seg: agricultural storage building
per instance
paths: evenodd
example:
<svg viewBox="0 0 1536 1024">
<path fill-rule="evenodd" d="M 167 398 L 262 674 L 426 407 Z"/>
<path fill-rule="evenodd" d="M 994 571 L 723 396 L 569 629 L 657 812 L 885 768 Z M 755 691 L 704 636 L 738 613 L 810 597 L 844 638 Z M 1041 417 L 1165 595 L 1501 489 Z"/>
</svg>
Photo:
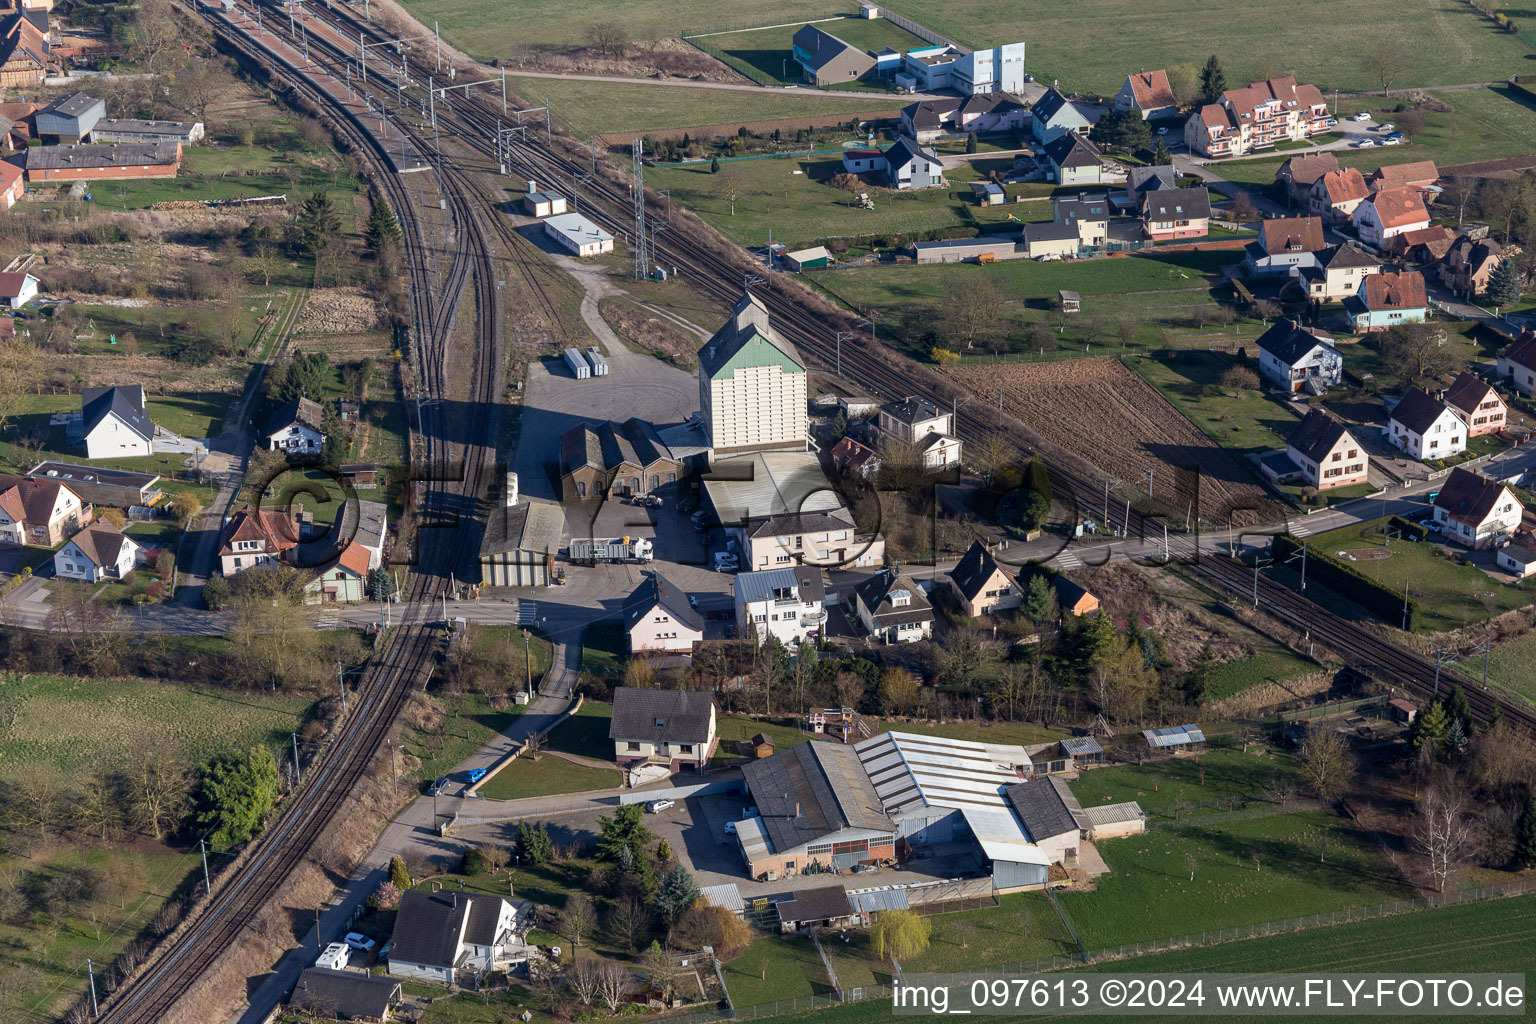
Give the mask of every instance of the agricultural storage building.
<svg viewBox="0 0 1536 1024">
<path fill-rule="evenodd" d="M 479 558 L 483 583 L 490 586 L 543 586 L 548 584 L 556 554 L 560 549 L 565 527 L 565 514 L 562 506 L 554 503 L 523 500 L 520 504 L 515 496 L 509 495 L 509 500 L 490 514 L 482 541 Z"/>
<path fill-rule="evenodd" d="M 185 146 L 191 146 L 202 140 L 206 133 L 202 122 L 189 122 L 110 118 L 99 122 L 92 132 L 92 141 L 100 143 L 149 143 L 173 141 Z"/>
<path fill-rule="evenodd" d="M 79 143 L 88 138 L 96 125 L 105 115 L 105 105 L 103 100 L 79 92 L 58 99 L 38 110 L 35 116 L 36 130 L 45 142 L 64 143 Z"/>
<path fill-rule="evenodd" d="M 785 269 L 795 272 L 799 272 L 806 269 L 815 269 L 827 267 L 832 259 L 830 253 L 823 245 L 784 254 L 782 258 L 782 264 Z"/>
<path fill-rule="evenodd" d="M 1014 238 L 1005 236 L 980 236 L 973 238 L 948 239 L 918 242 L 912 245 L 914 260 L 918 265 L 998 260 L 1021 258 L 1027 255 Z"/>
<path fill-rule="evenodd" d="M 56 479 L 66 484 L 86 503 L 126 509 L 135 506 L 152 506 L 164 496 L 157 486 L 159 475 L 79 465 L 55 461 L 43 461 L 29 470 L 27 475 Z"/>
<path fill-rule="evenodd" d="M 716 455 L 784 449 L 804 452 L 808 443 L 808 373 L 798 350 L 773 327 L 766 305 L 746 291 L 734 305 L 730 317 L 699 352 L 699 377 L 701 417 L 707 443 Z"/>
<path fill-rule="evenodd" d="M 534 191 L 530 191 L 523 199 L 524 212 L 531 216 L 542 218 L 564 214 L 568 212 L 567 199 L 557 194 Z"/>
<path fill-rule="evenodd" d="M 174 142 L 111 145 L 81 144 L 38 147 L 26 149 L 25 156 L 27 181 L 32 182 L 63 180 L 88 180 L 138 178 L 174 178 L 178 174 L 182 146 Z"/>
<path fill-rule="evenodd" d="M 1094 841 L 1139 833 L 1146 830 L 1146 814 L 1135 801 L 1082 808 L 1080 824 L 1088 839 Z"/>
<path fill-rule="evenodd" d="M 799 929 L 838 928 L 857 923 L 858 913 L 851 906 L 848 893 L 840 883 L 813 889 L 796 891 L 790 899 L 778 901 L 775 906 L 779 916 L 782 931 L 788 933 Z"/>
<path fill-rule="evenodd" d="M 566 213 L 549 217 L 543 221 L 546 234 L 563 247 L 581 257 L 589 257 L 613 252 L 614 237 L 580 214 Z"/>
<path fill-rule="evenodd" d="M 1104 757 L 1104 749 L 1094 736 L 1080 736 L 1067 738 L 1060 741 L 1059 746 L 1061 753 L 1078 764 L 1091 764 L 1103 762 Z"/>
<path fill-rule="evenodd" d="M 1021 823 L 1028 838 L 1053 861 L 1067 866 L 1075 865 L 1081 835 L 1077 817 L 1083 809 L 1064 781 L 1054 775 L 1041 778 L 1019 782 L 1004 788 L 1004 795 Z"/>
</svg>

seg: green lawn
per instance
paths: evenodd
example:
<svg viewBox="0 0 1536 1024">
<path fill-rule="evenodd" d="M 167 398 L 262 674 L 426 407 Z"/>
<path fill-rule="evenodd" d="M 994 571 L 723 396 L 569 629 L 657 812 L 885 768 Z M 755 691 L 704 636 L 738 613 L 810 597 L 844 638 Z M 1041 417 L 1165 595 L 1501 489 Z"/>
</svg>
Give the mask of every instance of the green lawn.
<svg viewBox="0 0 1536 1024">
<path fill-rule="evenodd" d="M 874 113 L 900 110 L 900 98 L 868 97 L 865 101 L 821 95 L 811 92 L 784 93 L 713 90 L 566 79 L 525 78 L 509 75 L 509 92 L 514 87 L 527 105 L 541 105 L 548 96 L 558 124 L 566 125 L 581 138 L 591 134 L 644 132 L 722 125 L 737 125 L 766 120 L 837 115 L 856 121 Z"/>
<path fill-rule="evenodd" d="M 43 675 L 6 675 L 0 691 L 0 765 L 7 774 L 28 765 L 71 773 L 116 763 L 146 743 L 195 763 L 227 748 L 260 742 L 281 745 L 302 720 L 311 702 L 304 696 L 278 693 L 221 691 L 209 686 L 184 685 L 139 679 L 80 679 Z"/>
<path fill-rule="evenodd" d="M 1440 167 L 1528 154 L 1536 151 L 1536 110 L 1523 98 L 1503 85 L 1486 89 L 1436 93 L 1432 96 L 1452 108 L 1449 113 L 1425 110 L 1425 128 L 1400 147 L 1338 152 L 1340 166 L 1357 168 L 1367 175 L 1381 165 L 1433 159 Z M 1233 181 L 1261 184 L 1270 183 L 1285 157 L 1265 159 L 1222 162 L 1218 172 Z M 1340 100 L 1340 117 L 1365 109 L 1380 119 L 1393 120 L 1397 99 L 1384 101 L 1380 97 Z"/>
<path fill-rule="evenodd" d="M 585 671 L 601 675 L 622 674 L 627 657 L 627 637 L 621 623 L 612 621 L 590 623 L 582 633 L 582 646 L 581 667 Z"/>
<path fill-rule="evenodd" d="M 1380 7 L 1369 0 L 1336 0 L 1328 5 L 1327 45 L 1319 45 L 1315 32 L 1284 9 L 1254 6 L 1237 0 L 1171 0 L 1151 9 L 1132 0 L 1107 0 L 1089 7 L 1065 6 L 1046 0 L 1025 0 L 1000 8 L 989 0 L 896 0 L 891 8 L 968 46 L 979 47 L 1020 40 L 1028 41 L 1026 66 L 1043 83 L 1059 79 L 1063 87 L 1088 93 L 1114 94 L 1130 70 L 1160 68 L 1180 63 L 1201 67 L 1209 54 L 1219 55 L 1229 87 L 1256 79 L 1261 61 L 1273 61 L 1277 70 L 1324 89 L 1363 90 L 1378 86 L 1365 67 L 1365 58 L 1375 47 L 1400 51 L 1410 64 L 1398 87 L 1501 80 L 1520 67 L 1531 47 L 1524 39 L 1502 33 L 1471 7 L 1416 0 L 1395 7 L 1391 26 L 1380 25 Z M 1188 28 L 1197 24 L 1203 29 L 1197 42 L 1192 40 Z"/>
<path fill-rule="evenodd" d="M 821 960 L 809 938 L 797 935 L 764 935 L 751 943 L 740 955 L 723 965 L 726 986 L 734 1006 L 743 1007 L 818 994 L 829 995 L 832 991 Z"/>
<path fill-rule="evenodd" d="M 1232 696 L 1250 687 L 1272 682 L 1279 682 L 1319 670 L 1318 665 L 1285 648 L 1276 646 L 1261 649 L 1251 656 L 1227 661 L 1218 666 L 1209 685 L 1209 699 L 1218 700 Z"/>
<path fill-rule="evenodd" d="M 1193 825 L 1102 842 L 1097 845 L 1112 872 L 1098 879 L 1096 891 L 1061 893 L 1062 905 L 1087 950 L 1103 950 L 1137 942 L 1381 903 L 1414 895 L 1370 836 L 1330 813 L 1318 811 L 1223 822 L 1213 827 Z"/>
<path fill-rule="evenodd" d="M 538 758 L 520 757 L 498 773 L 477 792 L 486 799 L 506 800 L 617 788 L 623 783 L 619 769 L 600 769 L 571 762 L 552 754 L 542 754 Z"/>
<path fill-rule="evenodd" d="M 1217 443 L 1244 454 L 1285 448 L 1288 435 L 1300 419 L 1260 389 L 1233 388 L 1220 383 L 1221 375 L 1238 363 L 1235 357 L 1195 350 L 1165 351 L 1129 360 L 1128 365 L 1166 396 L 1170 402 Z M 1255 339 L 1264 327 L 1260 325 L 1253 327 Z"/>
<path fill-rule="evenodd" d="M 723 53 L 724 62 L 740 70 L 748 70 L 769 80 L 785 84 L 804 83 L 804 73 L 792 55 L 792 38 L 800 25 L 788 24 L 779 27 L 708 36 L 701 41 Z M 887 20 L 849 17 L 837 21 L 817 23 L 817 27 L 858 48 L 878 52 L 886 46 L 902 52 L 930 44 Z M 849 88 L 879 89 L 880 82 L 849 82 Z"/>
<path fill-rule="evenodd" d="M 1400 593 L 1406 582 L 1409 594 L 1419 607 L 1414 620 L 1414 631 L 1453 629 L 1484 621 L 1491 616 L 1531 602 L 1530 581 L 1514 584 L 1500 583 L 1475 566 L 1457 564 L 1436 553 L 1443 550 L 1433 543 L 1395 540 L 1388 544 L 1373 531 L 1380 520 L 1374 520 L 1354 526 L 1305 538 L 1306 546 L 1335 556 L 1344 551 L 1389 550 L 1387 558 L 1362 558 L 1348 563 L 1352 569 Z"/>
<path fill-rule="evenodd" d="M 760 733 L 765 733 L 771 737 L 777 751 L 811 740 L 814 736 L 801 730 L 793 719 L 784 719 L 779 722 L 767 722 L 755 719 L 735 716 L 721 716 L 718 720 L 718 734 L 720 739 L 715 758 L 721 760 L 737 757 L 736 741 L 748 739 Z"/>
<path fill-rule="evenodd" d="M 175 552 L 179 543 L 182 531 L 176 520 L 155 520 L 143 522 L 130 522 L 124 532 L 146 549 L 162 549 Z"/>
<path fill-rule="evenodd" d="M 997 907 L 937 915 L 931 918 L 933 928 L 929 948 L 922 954 L 902 963 L 904 971 L 945 973 L 970 971 L 1078 951 L 1065 926 L 1046 896 L 1040 893 L 1021 893 L 1001 896 Z"/>
<path fill-rule="evenodd" d="M 1275 779 L 1294 781 L 1297 769 L 1287 753 L 1263 744 L 1253 744 L 1247 754 L 1240 749 L 1210 749 L 1196 757 L 1183 757 L 1136 766 L 1122 765 L 1090 769 L 1069 785 L 1084 808 L 1135 800 L 1150 817 L 1184 817 L 1198 812 L 1189 805 L 1206 804 L 1201 812 L 1210 813 L 1222 805 L 1238 806 L 1262 800 L 1264 788 Z"/>
<path fill-rule="evenodd" d="M 612 714 L 612 705 L 586 700 L 578 711 L 550 732 L 544 748 L 608 761 L 612 761 L 614 750 L 608 735 Z"/>
<path fill-rule="evenodd" d="M 401 748 L 422 761 L 414 776 L 424 781 L 440 778 L 482 747 L 489 740 L 506 729 L 521 715 L 523 708 L 508 701 L 505 707 L 493 708 L 489 698 L 479 694 L 467 694 L 454 697 L 439 697 L 444 709 L 444 716 L 438 731 L 408 730 L 402 735 Z"/>
<path fill-rule="evenodd" d="M 1489 679 L 1523 696 L 1530 702 L 1536 702 L 1536 633 L 1532 633 L 1518 639 L 1498 644 L 1493 651 L 1488 665 Z M 1462 667 L 1472 675 L 1479 675 L 1480 666 L 1470 663 Z"/>
</svg>

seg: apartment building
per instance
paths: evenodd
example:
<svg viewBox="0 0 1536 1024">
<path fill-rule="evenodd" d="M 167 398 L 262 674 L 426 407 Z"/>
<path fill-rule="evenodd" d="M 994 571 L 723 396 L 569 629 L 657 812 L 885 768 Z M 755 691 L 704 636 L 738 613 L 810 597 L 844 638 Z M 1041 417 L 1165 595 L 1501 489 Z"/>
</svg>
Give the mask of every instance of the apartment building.
<svg viewBox="0 0 1536 1024">
<path fill-rule="evenodd" d="M 1329 113 L 1320 91 L 1314 85 L 1298 85 L 1294 76 L 1285 76 L 1225 91 L 1218 102 L 1204 105 L 1185 124 L 1185 140 L 1191 151 L 1210 157 L 1225 157 L 1272 149 L 1284 141 L 1303 141 L 1326 131 Z"/>
</svg>

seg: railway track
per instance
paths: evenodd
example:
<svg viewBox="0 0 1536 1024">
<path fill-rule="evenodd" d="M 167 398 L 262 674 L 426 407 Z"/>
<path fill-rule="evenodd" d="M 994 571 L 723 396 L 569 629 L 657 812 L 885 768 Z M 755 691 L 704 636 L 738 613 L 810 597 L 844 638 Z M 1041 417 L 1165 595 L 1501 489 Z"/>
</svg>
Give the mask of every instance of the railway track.
<svg viewBox="0 0 1536 1024">
<path fill-rule="evenodd" d="M 838 352 L 835 332 L 859 326 L 850 316 L 832 321 L 770 287 L 756 291 L 785 335 L 826 371 L 840 366 L 844 376 L 879 396 L 922 395 L 942 406 L 948 400 L 925 389 L 923 379 L 910 377 L 871 351 L 868 331 L 861 330 Z M 1363 628 L 1328 615 L 1309 599 L 1265 577 L 1260 580 L 1260 607 L 1310 632 L 1360 668 L 1425 698 L 1434 692 L 1435 664 Z M 524 177 L 547 181 L 586 179 L 584 214 L 619 237 L 633 234 L 632 194 L 597 175 L 588 176 L 587 165 L 563 149 L 559 136 L 549 143 L 531 132 L 512 151 L 516 169 Z M 740 295 L 745 274 L 762 269 L 749 261 L 705 258 L 694 248 L 664 237 L 656 240 L 655 263 L 682 268 L 692 284 L 728 306 Z M 470 94 L 438 109 L 439 122 L 457 130 L 460 138 L 490 159 L 496 158 L 491 144 L 501 113 Z M 1506 718 L 1536 734 L 1536 715 L 1525 705 L 1491 692 L 1462 674 L 1441 667 L 1442 688 L 1462 684 L 1477 715 L 1486 718 L 1496 704 Z M 1248 598 L 1252 589 L 1244 571 L 1225 558 L 1201 555 L 1190 569 L 1200 580 L 1240 598 Z M 313 8 L 335 25 L 337 39 L 349 41 L 361 35 L 377 43 L 389 38 L 336 0 L 314 0 Z M 1069 493 L 1080 508 L 1097 508 L 1103 500 L 1105 479 L 1093 480 L 1067 467 L 1051 467 L 1057 493 Z M 1123 505 L 1109 508 L 1105 520 L 1132 535 L 1147 536 L 1162 532 L 1163 522 L 1134 504 L 1127 515 Z M 961 407 L 956 415 L 956 432 L 972 442 L 1010 427 L 1010 421 Z M 436 69 L 412 57 L 409 50 L 403 55 L 406 76 L 423 80 Z M 332 48 L 337 61 L 355 60 L 356 50 L 342 44 Z M 1029 447 L 1012 431 L 1022 450 Z M 1184 534 L 1169 523 L 1170 532 Z"/>
<path fill-rule="evenodd" d="M 472 530 L 427 530 L 418 546 L 419 561 L 401 623 L 371 664 L 349 715 L 270 827 L 175 936 L 162 946 L 150 963 L 105 1003 L 99 1019 L 110 1024 L 158 1024 L 179 998 L 236 942 L 333 822 L 377 754 L 412 689 L 430 667 L 436 639 L 425 621 L 448 573 L 476 554 L 467 549 Z M 258 43 L 240 30 L 237 20 L 211 19 L 219 35 L 248 58 L 268 66 L 300 96 L 331 115 L 338 129 L 364 158 L 402 225 L 412 321 L 423 390 L 415 431 L 421 460 L 432 469 L 418 485 L 424 507 L 444 506 L 475 513 L 494 457 L 496 399 L 500 385 L 497 338 L 500 313 L 492 260 L 470 198 L 455 188 L 449 196 L 456 232 L 462 239 L 443 290 L 433 289 L 422 251 L 425 236 L 419 213 L 380 145 L 359 119 L 325 89 L 310 81 L 275 47 Z M 472 279 L 475 290 L 477 333 L 470 401 L 479 408 L 454 415 L 444 406 L 449 392 L 446 368 L 459 294 Z M 450 421 L 457 430 L 469 424 L 459 443 L 448 440 Z"/>
</svg>

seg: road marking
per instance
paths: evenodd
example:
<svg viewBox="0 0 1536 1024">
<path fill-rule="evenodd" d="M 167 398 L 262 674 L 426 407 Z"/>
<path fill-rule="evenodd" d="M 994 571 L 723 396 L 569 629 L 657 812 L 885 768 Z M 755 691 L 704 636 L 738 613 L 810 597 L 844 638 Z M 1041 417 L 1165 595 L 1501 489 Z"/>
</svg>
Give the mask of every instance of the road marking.
<svg viewBox="0 0 1536 1024">
<path fill-rule="evenodd" d="M 1054 560 L 1061 568 L 1068 569 L 1078 568 L 1082 567 L 1084 563 L 1074 553 L 1063 551 L 1056 556 Z"/>
</svg>

